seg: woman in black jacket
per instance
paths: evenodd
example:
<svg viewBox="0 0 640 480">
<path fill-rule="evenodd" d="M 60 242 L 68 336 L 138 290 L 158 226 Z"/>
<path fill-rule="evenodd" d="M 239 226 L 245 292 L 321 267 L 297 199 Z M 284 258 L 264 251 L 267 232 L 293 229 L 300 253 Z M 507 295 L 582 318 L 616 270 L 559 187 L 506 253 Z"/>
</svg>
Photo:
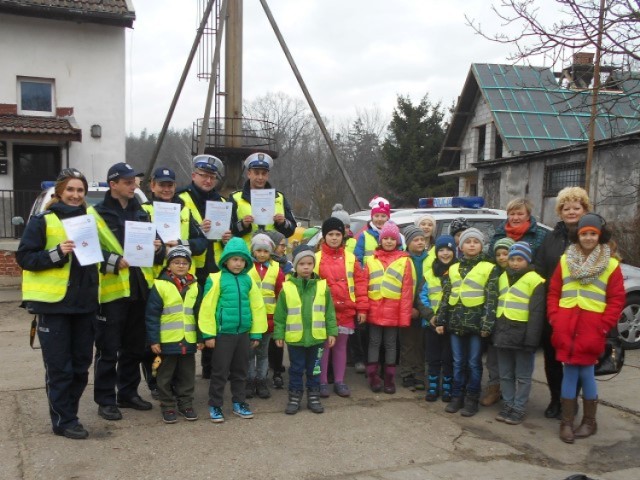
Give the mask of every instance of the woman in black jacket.
<svg viewBox="0 0 640 480">
<path fill-rule="evenodd" d="M 593 209 L 586 191 L 579 187 L 566 187 L 559 192 L 556 199 L 556 212 L 561 221 L 557 223 L 553 231 L 547 234 L 541 246 L 535 254 L 534 263 L 537 272 L 547 280 L 551 278 L 559 262 L 560 258 L 570 244 L 569 237 L 569 232 L 576 229 L 580 218 Z M 545 411 L 545 418 L 560 418 L 561 414 L 560 393 L 563 375 L 562 363 L 556 360 L 555 350 L 551 343 L 551 336 L 552 330 L 547 318 L 545 323 L 542 338 L 542 344 L 544 352 L 545 372 L 552 400 Z"/>
<path fill-rule="evenodd" d="M 41 346 L 45 369 L 46 390 L 53 432 L 71 439 L 85 439 L 89 435 L 77 418 L 79 402 L 88 381 L 88 374 L 93 352 L 93 322 L 98 306 L 98 264 L 81 266 L 73 252 L 75 245 L 73 241 L 67 239 L 62 223 L 64 219 L 86 214 L 85 196 L 89 187 L 85 178 L 78 170 L 71 168 L 62 171 L 58 177 L 53 197 L 46 207 L 46 211 L 31 218 L 22 237 L 16 256 L 18 264 L 23 268 L 23 303 L 30 313 L 38 315 L 38 335 Z"/>
</svg>

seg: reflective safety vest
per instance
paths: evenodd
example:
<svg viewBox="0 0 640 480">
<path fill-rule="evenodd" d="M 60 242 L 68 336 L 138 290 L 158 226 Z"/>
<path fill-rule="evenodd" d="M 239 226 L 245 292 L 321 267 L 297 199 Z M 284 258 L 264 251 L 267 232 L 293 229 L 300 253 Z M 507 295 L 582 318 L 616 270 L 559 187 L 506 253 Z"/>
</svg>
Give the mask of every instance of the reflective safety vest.
<svg viewBox="0 0 640 480">
<path fill-rule="evenodd" d="M 609 278 L 618 265 L 618 260 L 611 258 L 608 265 L 599 277 L 589 284 L 581 284 L 579 280 L 573 279 L 570 274 L 565 253 L 560 259 L 561 271 L 563 284 L 559 306 L 565 308 L 571 308 L 577 306 L 585 310 L 600 313 L 604 312 L 606 305 L 606 291 Z"/>
<path fill-rule="evenodd" d="M 354 303 L 356 302 L 355 291 L 354 273 L 356 258 L 353 254 L 344 250 L 344 256 L 345 268 L 347 279 L 347 284 L 350 298 Z M 314 273 L 320 276 L 319 270 L 320 264 L 322 257 L 322 251 L 315 252 L 316 261 L 315 259 Z"/>
<path fill-rule="evenodd" d="M 63 300 L 66 294 L 68 285 L 71 266 L 71 257 L 72 253 L 69 253 L 69 259 L 61 268 L 55 267 L 49 269 L 38 271 L 23 270 L 22 289 L 22 297 L 24 301 L 36 301 L 50 303 L 54 303 Z M 44 215 L 46 226 L 46 239 L 45 250 L 50 250 L 57 247 L 60 243 L 66 241 L 67 237 L 61 221 L 55 213 L 50 212 Z"/>
<path fill-rule="evenodd" d="M 193 344 L 197 343 L 196 322 L 194 312 L 194 308 L 198 294 L 198 290 L 197 285 L 190 285 L 187 290 L 183 299 L 177 288 L 172 282 L 166 280 L 156 279 L 155 286 L 164 304 L 160 320 L 160 343 L 175 343 L 184 340 L 188 343 Z"/>
<path fill-rule="evenodd" d="M 280 267 L 278 263 L 274 261 L 271 261 L 263 279 L 261 279 L 259 274 L 255 265 L 249 270 L 248 274 L 260 288 L 267 314 L 274 314 L 276 306 L 276 296 L 275 291 L 276 283 Z"/>
<path fill-rule="evenodd" d="M 180 212 L 180 239 L 186 241 L 188 240 L 189 236 L 190 210 L 185 205 Z M 141 206 L 149 215 L 151 222 L 154 222 L 154 209 L 152 203 L 146 203 Z M 157 278 L 162 270 L 166 267 L 167 263 L 166 258 L 162 265 L 153 265 L 153 270 L 154 278 Z M 192 259 L 191 265 L 188 272 L 195 276 L 195 263 Z"/>
<path fill-rule="evenodd" d="M 423 275 L 425 275 L 429 269 L 430 271 L 431 269 L 433 264 L 437 257 L 436 255 L 435 246 L 434 246 L 429 249 L 427 256 L 423 262 Z"/>
<path fill-rule="evenodd" d="M 287 307 L 287 313 L 285 331 L 285 342 L 290 343 L 296 343 L 301 341 L 303 337 L 302 302 L 296 286 L 293 282 L 284 282 L 281 294 L 285 295 Z M 316 293 L 313 301 L 312 314 L 312 335 L 314 339 L 323 340 L 327 338 L 325 317 L 326 307 L 326 292 L 327 284 L 326 280 L 318 280 L 316 284 Z"/>
<path fill-rule="evenodd" d="M 354 253 L 356 245 L 357 245 L 357 241 L 355 238 L 351 237 L 346 240 L 345 245 L 345 251 L 347 251 L 351 253 Z"/>
<path fill-rule="evenodd" d="M 184 202 L 184 206 L 190 211 L 191 215 L 197 224 L 201 226 L 203 219 L 189 192 L 186 191 L 179 194 L 179 198 Z M 199 255 L 192 256 L 192 263 L 195 268 L 203 268 L 205 265 L 207 251 L 206 251 Z M 213 241 L 213 251 L 216 264 L 219 264 L 223 248 L 221 241 Z M 187 234 L 186 238 L 188 238 L 188 225 L 187 228 Z M 220 201 L 226 201 L 223 197 Z"/>
<path fill-rule="evenodd" d="M 435 275 L 432 268 L 429 268 L 424 274 L 424 278 L 427 285 L 428 292 L 428 296 L 431 304 L 431 308 L 434 314 L 437 313 L 438 310 L 443 297 L 443 292 L 441 278 Z"/>
<path fill-rule="evenodd" d="M 485 302 L 485 294 L 484 290 L 490 275 L 495 266 L 494 264 L 486 261 L 481 261 L 471 269 L 463 280 L 460 273 L 460 263 L 455 263 L 449 270 L 449 275 L 451 282 L 451 293 L 449 299 L 449 305 L 454 306 L 460 299 L 465 307 L 473 307 L 481 305 Z"/>
<path fill-rule="evenodd" d="M 122 298 L 130 297 L 129 267 L 118 271 L 118 274 L 108 273 L 100 275 L 99 298 L 100 303 L 107 303 Z M 104 220 L 93 207 L 89 207 L 86 212 L 94 216 L 98 230 L 98 234 L 101 247 L 105 250 L 116 253 L 121 256 L 123 255 L 123 248 Z M 150 267 L 140 267 L 149 288 L 151 288 L 154 280 L 153 269 Z"/>
<path fill-rule="evenodd" d="M 239 222 L 244 216 L 252 215 L 252 205 L 242 197 L 243 191 L 237 191 L 232 194 L 232 197 L 237 205 L 237 218 Z M 284 203 L 284 197 L 280 192 L 276 192 L 275 205 L 275 214 L 285 214 Z M 259 228 L 255 223 L 251 223 L 251 233 L 244 235 L 243 238 L 250 249 L 251 246 L 251 238 L 256 233 Z M 270 231 L 275 230 L 275 225 L 272 223 L 261 227 L 265 230 Z"/>
<path fill-rule="evenodd" d="M 375 250 L 378 247 L 379 243 L 375 236 L 374 236 L 366 230 L 361 233 L 364 237 L 364 253 L 362 261 L 362 264 L 365 265 L 370 257 L 372 257 Z"/>
<path fill-rule="evenodd" d="M 382 263 L 376 257 L 371 257 L 367 262 L 367 266 L 369 274 L 369 280 L 368 295 L 371 300 L 379 300 L 383 298 L 394 299 L 400 299 L 402 292 L 402 282 L 407 263 L 408 262 L 412 263 L 409 257 L 402 257 L 395 260 L 385 269 Z M 414 270 L 412 267 L 413 284 L 415 289 L 415 275 Z"/>
<path fill-rule="evenodd" d="M 529 321 L 529 303 L 532 295 L 536 287 L 542 283 L 544 283 L 544 279 L 534 271 L 530 271 L 517 280 L 512 286 L 509 286 L 507 273 L 505 272 L 499 277 L 499 300 L 496 314 L 499 317 L 503 315 L 510 320 L 514 321 L 525 322 Z"/>
</svg>

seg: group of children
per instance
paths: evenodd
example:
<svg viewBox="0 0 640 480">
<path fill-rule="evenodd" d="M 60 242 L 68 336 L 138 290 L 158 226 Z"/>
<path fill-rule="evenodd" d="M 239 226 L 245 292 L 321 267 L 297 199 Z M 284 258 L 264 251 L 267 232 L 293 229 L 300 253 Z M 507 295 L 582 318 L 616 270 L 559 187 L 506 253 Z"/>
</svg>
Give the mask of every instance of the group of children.
<svg viewBox="0 0 640 480">
<path fill-rule="evenodd" d="M 416 390 L 426 389 L 425 400 L 432 402 L 441 397 L 447 412 L 471 416 L 477 414 L 481 387 L 483 345 L 490 336 L 497 356 L 503 405 L 495 420 L 515 425 L 524 421 L 536 351 L 544 324 L 546 295 L 543 278 L 532 269 L 532 250 L 527 243 L 506 238 L 495 243 L 492 257 L 484 253 L 484 234 L 460 221 L 450 225 L 449 234 L 433 238 L 437 223 L 431 215 L 422 215 L 402 233 L 390 219 L 390 203 L 379 196 L 372 201 L 371 220 L 356 242 L 345 246 L 348 229 L 339 218 L 331 217 L 322 224 L 322 241 L 316 251 L 305 244 L 295 247 L 287 276 L 275 256 L 275 243 L 263 232 L 253 236 L 251 253 L 242 239 L 232 238 L 225 247 L 221 259 L 221 271 L 210 276 L 202 293 L 188 270 L 191 259 L 187 248 L 177 247 L 169 252 L 167 268 L 155 283 L 147 310 L 147 329 L 152 350 L 163 359 L 158 371 L 158 387 L 164 422 L 176 422 L 176 411 L 188 420 L 198 419 L 192 405 L 195 373 L 194 352 L 204 344 L 214 349 L 209 394 L 209 412 L 212 422 L 223 422 L 223 391 L 229 380 L 234 414 L 246 419 L 254 416 L 245 399 L 254 395 L 268 399 L 269 343 L 281 349 L 286 342 L 290 364 L 286 414 L 298 413 L 306 386 L 308 410 L 323 413 L 321 398 L 330 396 L 328 372 L 332 367 L 335 394 L 347 398 L 351 391 L 344 381 L 348 340 L 358 324 L 368 323 L 367 382 L 373 392 L 395 393 L 396 366 L 399 362 L 403 386 Z M 553 315 L 554 329 L 564 321 L 560 315 Z M 579 226 L 577 242 L 582 241 Z"/>
</svg>

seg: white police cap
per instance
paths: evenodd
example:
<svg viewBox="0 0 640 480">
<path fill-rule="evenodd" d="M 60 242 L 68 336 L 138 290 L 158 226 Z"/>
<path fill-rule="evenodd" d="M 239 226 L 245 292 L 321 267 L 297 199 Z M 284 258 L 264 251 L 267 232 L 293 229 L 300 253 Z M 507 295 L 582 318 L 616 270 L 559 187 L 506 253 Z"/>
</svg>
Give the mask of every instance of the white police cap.
<svg viewBox="0 0 640 480">
<path fill-rule="evenodd" d="M 249 155 L 244 162 L 244 169 L 264 169 L 269 171 L 273 165 L 273 160 L 271 156 L 264 153 L 259 152 Z"/>
<path fill-rule="evenodd" d="M 198 155 L 193 158 L 193 167 L 196 169 L 200 169 L 204 170 L 209 171 L 216 174 L 221 177 L 224 177 L 225 173 L 225 169 L 224 165 L 220 159 L 212 155 Z"/>
</svg>

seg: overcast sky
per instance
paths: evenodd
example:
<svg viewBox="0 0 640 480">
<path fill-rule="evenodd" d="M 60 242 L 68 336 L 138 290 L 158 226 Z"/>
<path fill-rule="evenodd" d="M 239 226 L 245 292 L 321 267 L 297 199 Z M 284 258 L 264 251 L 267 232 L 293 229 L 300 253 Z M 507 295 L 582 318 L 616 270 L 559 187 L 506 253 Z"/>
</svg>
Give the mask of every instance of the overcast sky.
<svg viewBox="0 0 640 480">
<path fill-rule="evenodd" d="M 465 15 L 477 19 L 493 32 L 502 28 L 490 8 L 490 0 L 269 0 L 269 5 L 316 104 L 322 115 L 335 125 L 355 118 L 357 110 L 377 107 L 385 117 L 390 117 L 398 94 L 407 95 L 416 102 L 428 93 L 431 100 L 449 106 L 460 94 L 471 63 L 505 63 L 511 48 L 490 42 L 475 34 L 465 21 Z M 137 18 L 133 30 L 127 31 L 127 132 L 138 134 L 144 127 L 151 133 L 160 131 L 196 33 L 198 0 L 133 0 Z M 304 98 L 258 0 L 244 0 L 244 97 L 246 102 L 271 92 L 282 92 Z M 204 116 L 207 82 L 197 79 L 197 59 L 190 72 L 171 125 L 175 129 L 190 128 L 195 119 Z"/>
</svg>

